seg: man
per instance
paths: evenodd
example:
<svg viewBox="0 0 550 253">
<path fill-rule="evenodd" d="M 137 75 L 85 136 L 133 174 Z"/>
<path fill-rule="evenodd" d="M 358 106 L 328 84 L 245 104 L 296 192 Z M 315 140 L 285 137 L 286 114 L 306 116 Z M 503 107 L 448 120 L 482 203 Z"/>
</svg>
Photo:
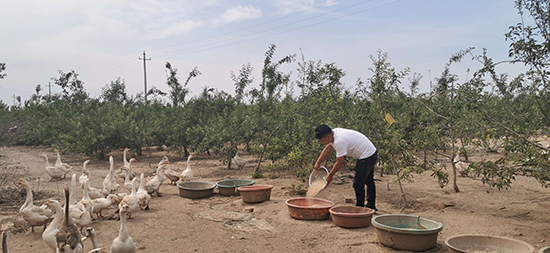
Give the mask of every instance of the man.
<svg viewBox="0 0 550 253">
<path fill-rule="evenodd" d="M 326 145 L 316 162 L 314 168 L 316 170 L 320 167 L 322 162 L 324 162 L 334 147 L 336 151 L 336 156 L 337 160 L 326 179 L 329 184 L 332 181 L 334 174 L 338 172 L 343 164 L 345 156 L 356 158 L 357 160 L 353 185 L 356 197 L 356 206 L 366 207 L 377 211 L 375 203 L 376 196 L 376 192 L 374 180 L 374 167 L 378 159 L 377 151 L 374 145 L 366 136 L 359 132 L 351 129 L 338 128 L 332 129 L 324 124 L 316 127 L 315 132 L 315 136 L 322 144 Z M 367 204 L 364 206 L 365 196 L 365 184 L 367 187 Z"/>
</svg>

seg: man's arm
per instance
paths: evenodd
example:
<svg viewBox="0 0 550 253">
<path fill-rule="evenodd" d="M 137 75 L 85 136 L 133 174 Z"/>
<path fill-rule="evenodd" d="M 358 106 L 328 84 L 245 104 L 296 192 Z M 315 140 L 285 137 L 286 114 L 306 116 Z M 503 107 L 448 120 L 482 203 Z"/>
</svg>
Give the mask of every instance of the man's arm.
<svg viewBox="0 0 550 253">
<path fill-rule="evenodd" d="M 338 172 L 341 168 L 344 162 L 344 160 L 345 156 L 340 156 L 342 157 L 337 157 L 337 160 L 329 174 L 328 174 L 326 179 L 327 183 L 330 183 L 332 181 L 334 174 Z"/>
<path fill-rule="evenodd" d="M 322 162 L 326 159 L 332 150 L 333 149 L 332 145 L 329 144 L 325 146 L 325 147 L 321 153 L 314 166 L 315 171 L 316 170 L 320 167 Z"/>
</svg>

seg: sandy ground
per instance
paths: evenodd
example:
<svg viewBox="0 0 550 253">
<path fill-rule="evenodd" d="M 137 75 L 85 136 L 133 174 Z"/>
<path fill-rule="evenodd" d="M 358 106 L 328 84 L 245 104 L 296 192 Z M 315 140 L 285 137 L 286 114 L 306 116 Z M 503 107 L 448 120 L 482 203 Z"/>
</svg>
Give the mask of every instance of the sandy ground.
<svg viewBox="0 0 550 253">
<path fill-rule="evenodd" d="M 152 197 L 149 211 L 137 211 L 128 222 L 128 229 L 140 252 L 398 252 L 404 252 L 385 247 L 378 241 L 376 228 L 372 226 L 356 229 L 347 229 L 336 226 L 331 219 L 320 221 L 297 220 L 290 217 L 285 201 L 292 197 L 289 192 L 292 184 L 306 186 L 292 173 L 271 174 L 265 171 L 265 178 L 255 180 L 257 184 L 269 184 L 274 186 L 270 201 L 257 204 L 244 204 L 239 196 L 228 197 L 219 195 L 216 188 L 213 196 L 205 199 L 193 200 L 179 196 L 179 189 L 166 180 L 161 188 L 162 197 Z M 499 191 L 482 184 L 479 180 L 465 177 L 459 177 L 460 193 L 454 193 L 451 186 L 439 188 L 437 181 L 426 174 L 415 176 L 415 182 L 405 182 L 403 186 L 412 207 L 402 210 L 400 192 L 394 176 L 376 176 L 378 214 L 406 213 L 416 215 L 443 223 L 445 228 L 439 233 L 436 246 L 427 252 L 451 252 L 445 244 L 445 238 L 461 234 L 486 234 L 510 237 L 530 243 L 535 249 L 550 245 L 550 189 L 543 188 L 533 178 L 517 177 L 511 189 Z M 39 156 L 42 152 L 49 156 L 51 163 L 55 162 L 55 154 L 50 149 L 25 147 L 0 148 L 0 161 L 10 168 L 22 168 L 18 171 L 30 182 L 33 189 L 48 193 L 62 200 L 61 191 L 63 184 L 71 182 L 69 178 L 51 182 L 44 169 L 45 161 Z M 17 206 L 3 205 L 0 212 L 2 229 L 10 228 L 9 247 L 12 252 L 50 252 L 41 238 L 42 228 L 36 226 L 34 234 L 18 225 Z M 243 170 L 228 169 L 219 162 L 218 158 L 198 155 L 191 160 L 191 166 L 198 181 L 216 182 L 223 179 L 238 178 L 249 179 L 255 165 L 253 157 L 244 156 L 248 163 Z M 350 170 L 342 169 L 334 180 L 343 184 L 332 184 L 316 196 L 341 205 L 354 205 L 345 202 L 347 198 L 355 201 Z M 137 158 L 134 169 L 137 175 L 142 172 L 152 172 L 149 163 L 156 164 L 166 154 L 171 160 L 170 168 L 180 172 L 187 167 L 186 158 L 170 153 L 155 151 Z M 91 224 L 96 229 L 100 246 L 108 249 L 112 241 L 119 234 L 120 222 L 113 219 L 102 219 Z M 92 160 L 88 166 L 92 174 L 92 187 L 100 188 L 109 167 L 108 161 Z M 81 173 L 82 163 L 88 158 L 81 155 L 62 155 L 63 161 L 74 166 L 78 177 Z M 122 153 L 117 151 L 114 155 L 116 168 L 122 167 Z M 84 242 L 85 252 L 92 249 L 91 242 Z M 114 215 L 114 207 L 103 213 L 107 216 Z M 80 188 L 76 198 L 81 199 L 82 193 Z M 35 204 L 41 204 L 44 200 L 35 200 Z"/>
</svg>

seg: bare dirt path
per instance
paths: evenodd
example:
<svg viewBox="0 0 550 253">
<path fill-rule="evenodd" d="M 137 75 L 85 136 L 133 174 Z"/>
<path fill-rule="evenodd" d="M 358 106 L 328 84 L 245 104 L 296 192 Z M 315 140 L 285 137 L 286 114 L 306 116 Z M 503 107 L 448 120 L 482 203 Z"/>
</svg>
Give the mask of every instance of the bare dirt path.
<svg viewBox="0 0 550 253">
<path fill-rule="evenodd" d="M 135 212 L 128 222 L 129 233 L 138 246 L 138 252 L 390 252 L 399 252 L 379 244 L 374 226 L 356 229 L 346 229 L 335 226 L 331 219 L 322 221 L 305 221 L 292 219 L 289 215 L 285 201 L 292 197 L 289 192 L 291 185 L 305 185 L 292 173 L 273 175 L 265 171 L 265 178 L 255 180 L 257 184 L 269 184 L 274 186 L 270 201 L 257 204 L 244 204 L 239 196 L 229 197 L 219 195 L 216 188 L 213 197 L 197 200 L 193 200 L 180 197 L 178 188 L 167 181 L 160 187 L 164 197 L 153 197 L 150 204 L 151 210 Z M 550 189 L 543 188 L 532 178 L 518 177 L 511 189 L 498 191 L 470 178 L 459 178 L 460 193 L 454 193 L 451 187 L 439 188 L 437 182 L 427 174 L 416 175 L 414 183 L 405 182 L 404 187 L 412 204 L 412 208 L 401 210 L 401 196 L 393 176 L 385 176 L 377 179 L 378 214 L 395 213 L 413 214 L 443 223 L 444 227 L 439 235 L 436 247 L 428 252 L 451 252 L 444 242 L 447 237 L 460 234 L 488 234 L 510 237 L 530 243 L 537 248 L 550 245 Z M 33 189 L 37 189 L 40 179 L 40 190 L 63 201 L 60 190 L 64 183 L 70 183 L 70 173 L 67 179 L 51 182 L 44 170 L 44 159 L 38 156 L 44 152 L 50 159 L 50 163 L 55 163 L 55 154 L 48 148 L 22 147 L 2 147 L 0 151 L 0 162 L 9 168 L 19 167 L 19 173 L 30 182 Z M 36 233 L 30 235 L 21 225 L 21 219 L 17 215 L 18 206 L 2 205 L 0 213 L 2 229 L 10 228 L 9 247 L 12 252 L 50 252 L 41 238 L 42 228 L 36 227 Z M 223 179 L 236 178 L 249 179 L 254 168 L 252 156 L 243 156 L 249 163 L 241 170 L 233 169 L 229 170 L 219 162 L 218 157 L 200 156 L 192 157 L 191 166 L 198 181 L 216 182 Z M 339 181 L 343 184 L 331 184 L 317 196 L 346 206 L 345 199 L 355 199 L 348 170 L 343 169 L 337 175 L 335 182 Z M 134 170 L 136 174 L 153 171 L 148 165 L 158 163 L 165 154 L 171 159 L 171 168 L 180 172 L 187 167 L 186 159 L 175 154 L 156 151 L 137 158 Z M 100 247 L 108 248 L 118 234 L 120 223 L 112 218 L 95 221 L 91 226 L 97 230 Z M 92 186 L 100 189 L 109 166 L 108 161 L 92 160 L 88 166 L 92 174 Z M 76 175 L 80 176 L 83 162 L 88 158 L 81 155 L 62 155 L 63 161 L 74 166 Z M 122 166 L 122 153 L 117 151 L 114 155 L 116 168 Z M 84 245 L 86 252 L 93 248 L 88 240 Z M 115 208 L 105 211 L 106 216 L 114 215 Z M 81 199 L 82 193 L 77 192 L 77 198 Z"/>
</svg>

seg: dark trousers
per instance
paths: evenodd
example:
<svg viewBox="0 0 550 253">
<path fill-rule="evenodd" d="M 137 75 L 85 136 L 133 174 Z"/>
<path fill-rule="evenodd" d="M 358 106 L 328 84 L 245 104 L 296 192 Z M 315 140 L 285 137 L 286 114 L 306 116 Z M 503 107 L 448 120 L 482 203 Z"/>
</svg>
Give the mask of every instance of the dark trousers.
<svg viewBox="0 0 550 253">
<path fill-rule="evenodd" d="M 356 199 L 356 206 L 364 207 L 365 195 L 365 184 L 367 188 L 367 203 L 366 207 L 371 208 L 375 208 L 376 191 L 374 179 L 374 168 L 378 158 L 377 151 L 373 155 L 367 158 L 357 160 L 357 163 L 355 169 L 355 175 L 353 185 L 355 191 Z"/>
</svg>

